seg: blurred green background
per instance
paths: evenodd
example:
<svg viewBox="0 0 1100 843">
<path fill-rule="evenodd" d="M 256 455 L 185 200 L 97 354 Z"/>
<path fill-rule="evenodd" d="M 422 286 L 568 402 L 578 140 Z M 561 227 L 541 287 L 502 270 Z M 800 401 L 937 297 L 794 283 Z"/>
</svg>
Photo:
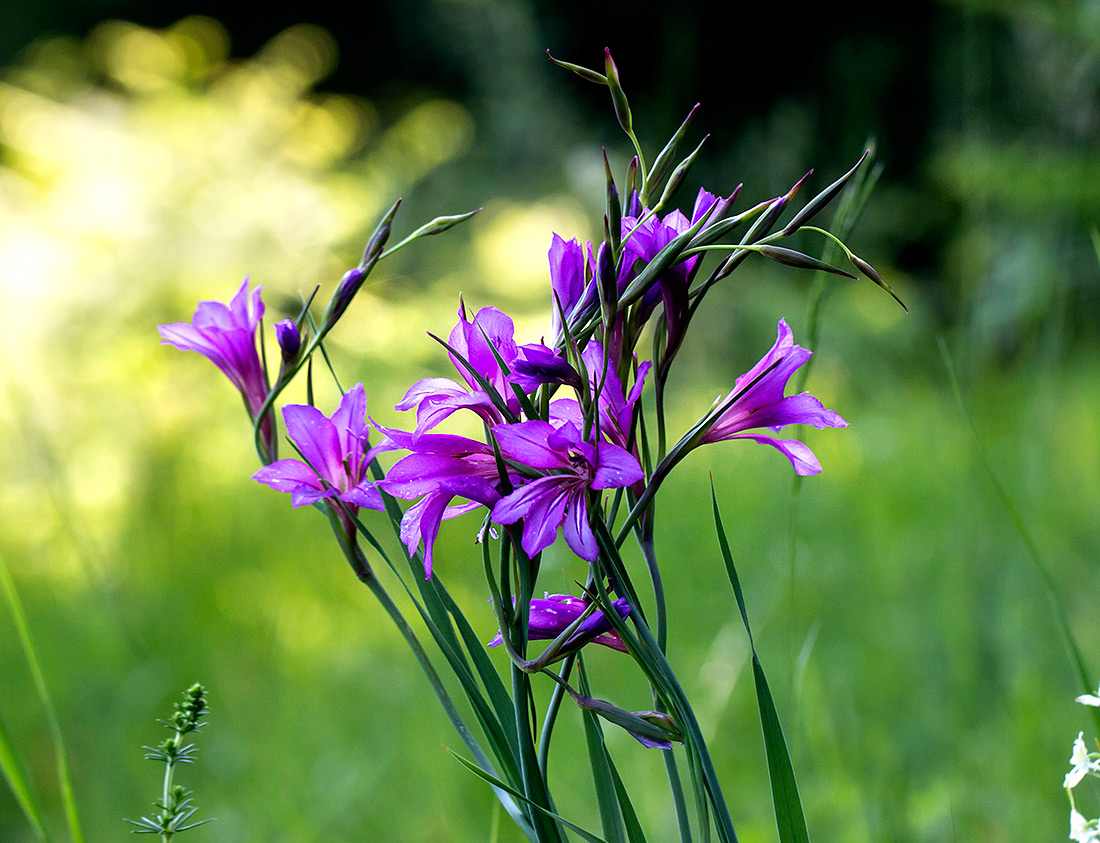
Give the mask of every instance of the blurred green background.
<svg viewBox="0 0 1100 843">
<path fill-rule="evenodd" d="M 696 453 L 670 482 L 657 539 L 672 609 L 671 656 L 705 724 L 742 840 L 776 839 L 746 646 L 709 523 L 706 481 L 714 473 L 759 645 L 785 725 L 813 836 L 823 842 L 1064 839 L 1068 811 L 1061 785 L 1073 737 L 1090 723 L 1031 559 L 983 468 L 951 390 L 936 342 L 950 348 L 979 431 L 1055 579 L 1088 663 L 1100 672 L 1097 559 L 1100 552 L 1100 268 L 1088 235 L 1100 211 L 1100 4 L 1094 0 L 983 0 L 912 4 L 888 18 L 866 7 L 749 12 L 739 27 L 717 26 L 708 6 L 435 0 L 345 8 L 323 1 L 279 14 L 235 4 L 99 2 L 0 3 L 0 277 L 6 316 L 0 336 L 0 549 L 20 591 L 67 742 L 88 840 L 118 839 L 158 794 L 160 769 L 140 757 L 183 687 L 205 682 L 214 705 L 197 764 L 180 775 L 214 823 L 188 835 L 210 841 L 485 840 L 495 820 L 492 795 L 440 748 L 459 745 L 394 629 L 343 564 L 322 519 L 247 479 L 256 466 L 239 398 L 208 362 L 157 344 L 155 324 L 189 319 L 198 299 L 228 299 L 246 273 L 264 286 L 271 324 L 318 282 L 326 297 L 384 208 L 403 195 L 398 235 L 434 216 L 485 205 L 478 219 L 382 264 L 329 344 L 344 382 L 366 381 L 372 414 L 383 423 L 409 423 L 390 409 L 414 378 L 449 372 L 425 331 L 449 331 L 460 291 L 472 307 L 492 303 L 513 314 L 525 342 L 546 331 L 549 232 L 592 238 L 602 209 L 602 145 L 622 172 L 628 154 L 603 91 L 549 65 L 543 51 L 593 67 L 610 45 L 651 156 L 698 100 L 694 137 L 712 133 L 690 181 L 724 194 L 743 181 L 741 208 L 778 194 L 813 166 L 812 193 L 846 170 L 872 137 L 885 170 L 850 241 L 910 304 L 909 317 L 865 281 L 831 286 L 809 388 L 851 422 L 850 429 L 807 434 L 826 470 L 803 485 L 793 537 L 791 469 L 770 449 L 730 442 Z M 684 428 L 769 347 L 781 315 L 804 337 L 810 276 L 749 260 L 718 292 L 678 363 L 675 426 Z M 52 830 L 65 837 L 48 731 L 7 610 L 0 619 L 0 720 L 30 774 Z M 444 526 L 436 566 L 487 641 L 493 632 L 468 519 Z M 621 734 L 611 742 L 656 841 L 674 834 L 658 756 Z M 553 773 L 566 815 L 597 824 L 578 742 L 563 731 Z M 598 688 L 625 707 L 649 706 L 625 659 L 609 651 L 591 655 Z M 0 841 L 33 839 L 10 793 L 0 790 Z M 562 553 L 551 558 L 540 588 L 565 591 L 582 570 Z"/>
</svg>

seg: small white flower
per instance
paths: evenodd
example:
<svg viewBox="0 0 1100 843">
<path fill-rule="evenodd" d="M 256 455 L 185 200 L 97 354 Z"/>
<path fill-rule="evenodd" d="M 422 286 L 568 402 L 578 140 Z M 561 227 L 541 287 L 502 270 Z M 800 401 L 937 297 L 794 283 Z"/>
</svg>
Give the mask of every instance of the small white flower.
<svg viewBox="0 0 1100 843">
<path fill-rule="evenodd" d="M 1088 694 L 1077 696 L 1074 701 L 1082 704 L 1095 707 L 1100 707 L 1100 690 L 1098 688 L 1097 695 Z"/>
<path fill-rule="evenodd" d="M 1070 820 L 1071 826 L 1069 838 L 1076 843 L 1097 843 L 1100 839 L 1100 830 L 1095 826 L 1096 821 L 1087 820 L 1084 816 L 1074 809 L 1071 812 Z"/>
<path fill-rule="evenodd" d="M 1070 760 L 1073 768 L 1066 774 L 1063 787 L 1069 789 L 1074 787 L 1090 772 L 1100 773 L 1100 761 L 1094 760 L 1090 757 L 1088 750 L 1083 740 L 1083 732 L 1080 732 L 1074 744 Z"/>
</svg>

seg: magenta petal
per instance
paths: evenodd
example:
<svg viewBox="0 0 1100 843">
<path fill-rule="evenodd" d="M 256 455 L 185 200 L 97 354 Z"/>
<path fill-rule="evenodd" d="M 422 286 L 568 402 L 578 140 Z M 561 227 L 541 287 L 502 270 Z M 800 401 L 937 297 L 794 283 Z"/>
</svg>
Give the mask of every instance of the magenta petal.
<svg viewBox="0 0 1100 843">
<path fill-rule="evenodd" d="M 419 544 L 423 540 L 425 578 L 430 579 L 433 561 L 433 550 L 445 508 L 451 497 L 446 494 L 431 494 L 409 507 L 401 521 L 400 538 L 407 547 L 410 557 L 414 555 Z"/>
<path fill-rule="evenodd" d="M 551 476 L 537 479 L 498 501 L 493 510 L 493 520 L 502 524 L 510 524 L 525 519 L 521 545 L 528 555 L 533 556 L 552 543 L 556 536 L 558 527 L 562 522 L 570 490 L 567 485 L 564 489 L 560 476 Z"/>
<path fill-rule="evenodd" d="M 632 484 L 644 478 L 644 473 L 636 459 L 629 452 L 615 444 L 601 442 L 598 446 L 598 463 L 590 488 L 597 489 L 621 488 Z"/>
<path fill-rule="evenodd" d="M 319 491 L 323 491 L 323 486 L 316 472 L 304 463 L 296 459 L 281 459 L 260 469 L 253 474 L 252 478 L 280 492 L 291 492 L 303 486 L 312 488 Z"/>
<path fill-rule="evenodd" d="M 342 397 L 337 410 L 332 415 L 331 422 L 340 434 L 341 446 L 344 452 L 350 454 L 357 448 L 361 451 L 365 449 L 366 440 L 369 430 L 365 420 L 367 405 L 365 390 L 361 381 L 345 393 Z"/>
<path fill-rule="evenodd" d="M 493 432 L 504 454 L 522 464 L 539 469 L 566 469 L 570 467 L 568 456 L 549 446 L 548 441 L 557 432 L 553 426 L 544 421 L 529 421 L 524 423 L 495 427 Z"/>
<path fill-rule="evenodd" d="M 394 408 L 398 410 L 408 410 L 415 407 L 426 398 L 444 395 L 457 396 L 465 395 L 468 391 L 451 379 L 439 377 L 421 379 L 408 389 L 400 402 Z"/>
<path fill-rule="evenodd" d="M 380 492 L 370 481 L 364 480 L 350 490 L 339 495 L 341 500 L 363 508 L 381 511 L 384 507 Z"/>
<path fill-rule="evenodd" d="M 654 748 L 666 750 L 672 750 L 672 745 L 671 741 L 665 740 L 655 740 L 637 733 L 631 732 L 627 730 L 629 734 L 637 740 L 644 746 L 648 748 Z"/>
<path fill-rule="evenodd" d="M 567 543 L 577 556 L 589 562 L 593 562 L 598 558 L 599 547 L 587 517 L 587 512 L 583 491 L 569 496 L 568 503 L 564 517 L 563 533 Z"/>
<path fill-rule="evenodd" d="M 335 494 L 335 490 L 331 488 L 325 489 L 316 489 L 304 486 L 300 486 L 291 490 L 291 500 L 294 508 L 298 508 L 302 506 L 311 505 L 322 499 L 330 497 Z"/>
<path fill-rule="evenodd" d="M 822 471 L 822 466 L 810 448 L 798 440 L 784 440 L 761 434 L 741 434 L 729 437 L 731 439 L 749 439 L 775 447 L 785 455 L 791 462 L 797 475 L 802 476 L 816 475 Z"/>
<path fill-rule="evenodd" d="M 284 408 L 283 412 L 287 433 L 297 445 L 306 461 L 327 481 L 335 486 L 339 486 L 344 473 L 340 443 L 337 431 L 331 420 L 314 407 L 307 405 L 289 405 Z"/>
</svg>

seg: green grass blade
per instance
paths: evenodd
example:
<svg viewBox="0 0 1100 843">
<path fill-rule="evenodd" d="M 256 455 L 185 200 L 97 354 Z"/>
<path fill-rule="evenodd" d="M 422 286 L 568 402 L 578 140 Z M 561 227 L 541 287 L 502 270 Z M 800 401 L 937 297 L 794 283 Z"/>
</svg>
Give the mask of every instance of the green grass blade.
<svg viewBox="0 0 1100 843">
<path fill-rule="evenodd" d="M 648 843 L 629 795 L 613 761 L 608 753 L 607 758 L 609 771 L 612 777 L 627 836 L 629 843 Z"/>
<path fill-rule="evenodd" d="M 720 547 L 727 572 L 746 630 L 752 651 L 754 678 L 772 791 L 774 811 L 781 843 L 808 843 L 809 837 L 791 760 L 772 695 L 755 649 L 742 590 L 722 522 L 716 496 L 712 487 L 713 514 Z"/>
<path fill-rule="evenodd" d="M 496 710 L 499 721 L 504 729 L 513 753 L 517 758 L 519 752 L 512 700 L 493 664 L 486 654 L 486 645 L 479 639 L 466 618 L 449 593 L 438 580 L 434 578 L 445 608 L 449 611 L 470 654 L 471 659 L 492 704 Z"/>
<path fill-rule="evenodd" d="M 583 712 L 584 730 L 595 791 L 604 835 L 609 843 L 626 843 L 626 834 L 614 780 L 610 768 L 610 761 L 604 742 L 603 732 L 595 714 L 585 708 Z M 591 697 L 591 688 L 589 687 L 582 657 L 578 662 L 580 694 Z"/>
<path fill-rule="evenodd" d="M 970 432 L 975 452 L 1023 541 L 1040 581 L 1062 636 L 1071 665 L 1075 670 L 1084 694 L 1093 694 L 1095 687 L 1090 680 L 1081 651 L 1072 632 L 1066 611 L 1058 593 L 1054 582 L 1034 540 L 1014 500 L 995 472 L 980 437 L 975 423 L 964 401 L 961 388 L 946 343 L 941 335 L 938 344 L 954 395 Z M 1089 707 L 1097 729 L 1100 733 L 1100 708 Z"/>
<path fill-rule="evenodd" d="M 3 725 L 0 723 L 0 770 L 8 784 L 15 798 L 31 826 L 37 839 L 44 841 L 48 839 L 47 835 L 41 821 L 41 816 L 22 769 L 15 756 Z"/>
<path fill-rule="evenodd" d="M 0 584 L 3 588 L 35 686 L 44 710 L 54 747 L 58 779 L 68 826 L 73 843 L 83 843 L 84 839 L 81 827 L 65 749 L 61 729 L 45 682 L 43 673 L 34 650 L 25 615 L 12 578 L 2 556 L 0 556 Z"/>
<path fill-rule="evenodd" d="M 565 819 L 559 815 L 530 800 L 523 794 L 509 786 L 481 768 L 475 763 L 448 749 L 449 753 L 465 767 L 488 784 L 503 790 L 515 797 L 525 802 L 572 831 L 591 843 L 609 843 L 606 840 Z"/>
</svg>

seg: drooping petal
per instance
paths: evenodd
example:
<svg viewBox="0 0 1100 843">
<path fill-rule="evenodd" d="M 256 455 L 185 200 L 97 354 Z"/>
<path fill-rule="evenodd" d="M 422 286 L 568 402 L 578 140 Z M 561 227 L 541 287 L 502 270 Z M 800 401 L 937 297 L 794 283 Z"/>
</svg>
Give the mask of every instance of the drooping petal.
<svg viewBox="0 0 1100 843">
<path fill-rule="evenodd" d="M 293 493 L 306 490 L 311 490 L 318 493 L 318 499 L 325 494 L 325 489 L 316 472 L 300 460 L 292 459 L 282 459 L 263 467 L 253 474 L 252 478 L 280 492 Z M 302 499 L 303 495 L 299 495 L 298 499 Z M 295 502 L 295 506 L 302 505 Z"/>
<path fill-rule="evenodd" d="M 583 490 L 579 490 L 568 496 L 564 515 L 563 532 L 566 542 L 577 556 L 589 562 L 594 562 L 599 556 L 599 546 L 588 520 L 586 502 Z"/>
<path fill-rule="evenodd" d="M 443 515 L 451 496 L 444 493 L 426 495 L 407 509 L 402 519 L 400 530 L 401 541 L 406 545 L 409 555 L 413 556 L 422 540 L 424 545 L 424 559 L 425 579 L 430 578 L 432 569 L 434 544 L 437 537 Z"/>
<path fill-rule="evenodd" d="M 403 411 L 416 408 L 425 398 L 443 396 L 460 396 L 466 394 L 467 390 L 451 379 L 439 377 L 423 378 L 413 384 L 406 392 L 402 400 L 395 405 L 395 409 Z"/>
<path fill-rule="evenodd" d="M 731 439 L 749 439 L 775 447 L 789 459 L 796 473 L 800 476 L 811 476 L 822 472 L 822 466 L 810 448 L 800 441 L 779 439 L 765 434 L 749 434 L 745 433 L 727 437 Z"/>
<path fill-rule="evenodd" d="M 502 498 L 493 508 L 493 520 L 502 524 L 511 524 L 523 519 L 524 523 L 521 544 L 527 555 L 533 556 L 553 543 L 563 519 L 571 488 L 563 482 L 561 476 L 552 475 L 537 479 Z"/>
</svg>

